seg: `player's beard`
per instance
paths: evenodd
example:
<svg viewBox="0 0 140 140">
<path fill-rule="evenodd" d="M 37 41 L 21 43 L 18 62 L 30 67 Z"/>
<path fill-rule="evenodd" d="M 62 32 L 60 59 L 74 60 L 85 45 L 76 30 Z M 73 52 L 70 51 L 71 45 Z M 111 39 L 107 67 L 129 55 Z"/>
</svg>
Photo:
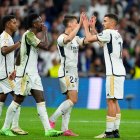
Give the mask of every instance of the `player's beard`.
<svg viewBox="0 0 140 140">
<path fill-rule="evenodd" d="M 40 28 L 37 29 L 38 32 L 41 32 L 42 30 L 41 26 Z"/>
</svg>

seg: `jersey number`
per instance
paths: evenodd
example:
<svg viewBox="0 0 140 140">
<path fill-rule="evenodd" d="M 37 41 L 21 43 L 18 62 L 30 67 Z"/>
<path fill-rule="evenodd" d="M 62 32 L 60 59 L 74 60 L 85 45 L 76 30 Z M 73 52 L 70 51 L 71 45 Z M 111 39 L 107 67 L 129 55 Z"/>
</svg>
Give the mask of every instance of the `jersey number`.
<svg viewBox="0 0 140 140">
<path fill-rule="evenodd" d="M 120 47 L 120 54 L 119 58 L 122 59 L 122 44 L 123 43 L 119 42 L 118 43 Z"/>
<path fill-rule="evenodd" d="M 73 83 L 77 81 L 77 78 L 75 78 L 72 76 L 70 76 L 70 82 Z"/>
</svg>

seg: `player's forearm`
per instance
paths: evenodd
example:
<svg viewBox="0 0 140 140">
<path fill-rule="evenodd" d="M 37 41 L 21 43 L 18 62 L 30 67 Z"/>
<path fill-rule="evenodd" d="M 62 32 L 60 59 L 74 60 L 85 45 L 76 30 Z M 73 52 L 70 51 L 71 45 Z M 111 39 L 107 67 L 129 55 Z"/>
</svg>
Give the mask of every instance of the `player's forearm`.
<svg viewBox="0 0 140 140">
<path fill-rule="evenodd" d="M 40 49 L 44 50 L 48 50 L 48 44 L 45 42 L 40 42 L 38 46 Z"/>
<path fill-rule="evenodd" d="M 48 43 L 49 45 L 48 40 L 48 32 L 43 32 L 44 36 L 43 40 L 39 43 L 38 47 L 41 49 L 46 50 L 48 50 Z"/>
<path fill-rule="evenodd" d="M 78 32 L 80 28 L 80 24 L 78 24 L 78 26 L 65 38 L 64 39 L 64 43 L 66 43 L 71 42 Z"/>
<path fill-rule="evenodd" d="M 98 33 L 96 29 L 94 28 L 96 27 L 90 27 L 90 33 L 93 35 L 97 35 Z M 103 43 L 99 41 L 98 42 L 99 46 L 102 47 L 103 47 Z"/>
<path fill-rule="evenodd" d="M 1 51 L 3 55 L 6 55 L 10 53 L 20 47 L 20 41 L 11 46 L 6 46 L 2 47 Z"/>
<path fill-rule="evenodd" d="M 89 41 L 90 43 L 90 37 L 91 39 L 92 35 L 89 31 L 89 27 L 84 27 L 85 29 L 85 35 L 86 37 L 84 41 L 88 43 Z"/>
<path fill-rule="evenodd" d="M 43 32 L 44 39 L 43 37 L 42 43 L 46 43 L 47 46 L 48 44 L 48 32 Z"/>
<path fill-rule="evenodd" d="M 94 35 L 98 33 L 96 29 L 94 28 L 96 27 L 90 27 L 90 32 L 93 36 Z"/>
</svg>

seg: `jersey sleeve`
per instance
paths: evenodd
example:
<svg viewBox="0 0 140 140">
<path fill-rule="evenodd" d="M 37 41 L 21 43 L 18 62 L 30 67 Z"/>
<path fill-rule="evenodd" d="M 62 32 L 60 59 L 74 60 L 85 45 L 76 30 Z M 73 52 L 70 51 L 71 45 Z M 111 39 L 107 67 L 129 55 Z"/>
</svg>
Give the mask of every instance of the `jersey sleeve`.
<svg viewBox="0 0 140 140">
<path fill-rule="evenodd" d="M 0 43 L 1 45 L 0 46 L 1 48 L 5 46 L 8 46 L 9 42 L 9 39 L 7 38 L 3 38 L 0 40 L 1 42 Z"/>
<path fill-rule="evenodd" d="M 84 44 L 84 38 L 85 37 L 81 38 L 78 36 L 76 36 L 77 42 L 80 46 L 83 46 Z"/>
<path fill-rule="evenodd" d="M 36 37 L 34 33 L 30 32 L 28 33 L 27 33 L 25 38 L 28 44 L 36 48 L 41 41 Z"/>
<path fill-rule="evenodd" d="M 110 41 L 110 32 L 106 30 L 104 30 L 104 31 L 98 34 L 97 35 L 98 40 L 101 42 L 106 43 Z"/>
<path fill-rule="evenodd" d="M 64 36 L 62 35 L 58 37 L 57 42 L 59 46 L 64 46 L 65 45 L 64 42 Z"/>
</svg>

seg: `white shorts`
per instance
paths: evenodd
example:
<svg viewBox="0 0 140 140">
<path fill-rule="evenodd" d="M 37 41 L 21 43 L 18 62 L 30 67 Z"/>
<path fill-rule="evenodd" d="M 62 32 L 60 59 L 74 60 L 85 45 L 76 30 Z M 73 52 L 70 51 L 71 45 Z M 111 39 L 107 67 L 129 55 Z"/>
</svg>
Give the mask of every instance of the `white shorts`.
<svg viewBox="0 0 140 140">
<path fill-rule="evenodd" d="M 16 77 L 15 82 L 16 80 L 16 87 L 14 89 L 16 95 L 20 95 L 24 96 L 32 94 L 30 93 L 31 89 L 33 89 L 43 91 L 43 88 L 40 76 L 39 75 L 35 75 L 29 76 L 31 75 L 26 75 L 23 77 Z"/>
<path fill-rule="evenodd" d="M 78 90 L 79 80 L 77 71 L 72 73 L 71 71 L 70 74 L 68 70 L 65 71 L 67 71 L 64 77 L 59 78 L 60 85 L 61 91 L 64 95 L 67 91 L 72 90 L 76 90 L 78 93 Z"/>
<path fill-rule="evenodd" d="M 120 77 L 116 76 L 107 76 L 106 79 L 106 97 L 107 99 L 112 98 L 119 99 L 123 99 L 124 93 L 124 83 L 125 77 L 123 76 Z"/>
<path fill-rule="evenodd" d="M 15 82 L 12 80 L 10 80 L 7 78 L 1 81 L 0 82 L 0 93 L 3 93 L 6 94 L 12 91 L 13 91 L 13 90 L 15 86 Z M 3 92 L 1 92 L 1 91 L 2 91 Z"/>
</svg>

